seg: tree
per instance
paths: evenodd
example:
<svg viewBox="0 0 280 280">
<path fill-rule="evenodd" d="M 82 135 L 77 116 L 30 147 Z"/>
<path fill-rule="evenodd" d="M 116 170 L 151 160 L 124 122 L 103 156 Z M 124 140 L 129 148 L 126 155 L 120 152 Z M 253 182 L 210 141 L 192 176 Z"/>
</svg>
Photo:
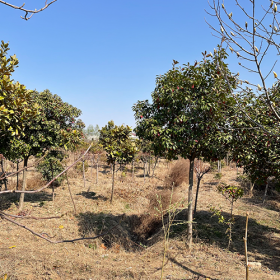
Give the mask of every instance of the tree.
<svg viewBox="0 0 280 280">
<path fill-rule="evenodd" d="M 21 138 L 17 138 L 6 136 L 3 140 L 4 146 L 0 147 L 3 149 L 3 155 L 10 160 L 22 158 L 24 161 L 24 167 L 27 167 L 29 156 L 36 156 L 38 157 L 43 155 L 52 148 L 63 147 L 66 149 L 71 149 L 78 143 L 83 136 L 82 131 L 84 124 L 79 120 L 75 119 L 81 115 L 81 111 L 73 106 L 65 102 L 57 95 L 53 95 L 48 89 L 40 93 L 36 92 L 32 92 L 32 102 L 28 105 L 32 107 L 34 103 L 40 106 L 40 114 L 32 118 L 25 120 L 24 127 L 25 127 L 24 134 Z M 26 186 L 26 169 L 23 170 L 23 183 L 22 190 L 25 190 Z M 24 198 L 24 193 L 22 192 L 19 207 L 22 210 Z"/>
<path fill-rule="evenodd" d="M 222 128 L 227 127 L 227 115 L 230 109 L 234 104 L 234 100 L 228 93 L 227 85 L 217 69 L 217 63 L 221 63 L 226 70 L 227 66 L 222 60 L 227 56 L 223 48 L 221 51 L 214 54 L 214 57 L 209 59 L 213 55 L 204 53 L 204 61 L 192 65 L 188 64 L 181 67 L 176 67 L 177 62 L 173 61 L 173 68 L 163 75 L 158 76 L 156 80 L 156 87 L 152 95 L 152 104 L 147 101 L 138 101 L 133 107 L 137 124 L 135 130 L 138 137 L 151 141 L 157 151 L 169 159 L 175 159 L 179 156 L 190 160 L 189 179 L 188 212 L 188 238 L 187 242 L 190 247 L 192 243 L 192 199 L 193 179 L 194 159 L 202 157 L 206 160 L 223 158 L 226 152 L 225 144 L 230 137 Z M 227 69 L 230 79 L 230 85 L 235 88 L 235 79 Z"/>
<path fill-rule="evenodd" d="M 116 163 L 123 164 L 128 163 L 132 161 L 137 151 L 136 145 L 133 140 L 130 139 L 130 135 L 132 130 L 129 126 L 120 125 L 122 126 L 116 126 L 113 121 L 109 121 L 108 124 L 103 127 L 100 131 L 100 136 L 99 141 L 103 148 L 106 153 L 107 159 L 107 163 L 112 165 L 112 183 L 111 200 L 111 204 L 113 200 L 114 190 L 114 181 L 115 169 Z"/>
<path fill-rule="evenodd" d="M 25 12 L 25 16 L 23 18 L 21 15 L 21 18 L 25 20 L 29 20 L 33 15 L 42 11 L 49 7 L 52 4 L 58 0 L 54 0 L 48 3 L 48 0 L 45 1 L 45 6 L 44 6 L 38 10 L 36 9 L 28 9 L 24 8 L 25 4 L 24 2 L 21 6 L 17 6 L 6 2 L 2 0 L 0 0 L 0 3 L 8 6 L 12 8 L 21 10 L 21 11 Z"/>
<path fill-rule="evenodd" d="M 67 156 L 64 149 L 52 149 L 42 161 L 38 164 L 37 169 L 42 175 L 44 179 L 48 182 L 50 182 L 53 178 L 59 174 L 65 169 L 62 163 L 62 162 Z M 61 185 L 62 181 L 66 178 L 66 173 L 64 176 L 60 176 L 55 182 L 57 186 Z M 53 202 L 54 200 L 54 183 L 52 183 L 52 188 Z"/>
<path fill-rule="evenodd" d="M 15 83 L 11 78 L 12 73 L 14 72 L 16 67 L 18 67 L 18 60 L 15 55 L 7 57 L 7 53 L 9 50 L 9 44 L 1 41 L 0 52 L 0 146 L 4 146 L 2 142 L 5 136 L 5 135 L 14 136 L 18 136 L 23 133 L 24 126 L 23 125 L 26 119 L 34 117 L 38 112 L 38 105 L 35 103 L 33 103 L 33 107 L 27 106 L 32 100 L 32 92 L 26 89 L 25 86 L 17 82 Z"/>
<path fill-rule="evenodd" d="M 228 47 L 232 53 L 236 55 L 239 60 L 238 65 L 249 72 L 252 77 L 251 81 L 243 79 L 238 81 L 238 88 L 240 92 L 248 93 L 252 90 L 247 85 L 251 86 L 259 93 L 263 93 L 263 98 L 262 103 L 269 109 L 268 112 L 275 116 L 276 124 L 272 127 L 268 127 L 260 121 L 259 116 L 255 114 L 248 114 L 250 103 L 246 108 L 242 102 L 238 102 L 239 111 L 242 112 L 243 116 L 265 132 L 272 135 L 279 135 L 280 113 L 279 106 L 274 103 L 271 88 L 277 87 L 275 84 L 269 85 L 272 75 L 276 80 L 276 85 L 279 82 L 278 76 L 274 69 L 278 60 L 270 58 L 280 54 L 280 46 L 278 38 L 280 27 L 278 6 L 280 2 L 267 1 L 266 3 L 254 0 L 250 0 L 248 5 L 235 0 L 236 7 L 229 6 L 231 1 L 227 1 L 211 0 L 212 4 L 210 7 L 212 11 L 211 15 L 218 20 L 219 29 L 209 23 L 210 27 L 215 33 Z M 227 81 L 227 74 L 220 65 L 220 70 Z M 232 11 L 235 7 L 238 10 Z"/>
<path fill-rule="evenodd" d="M 235 116 L 231 121 L 232 133 L 232 143 L 231 143 L 233 159 L 237 162 L 237 166 L 244 166 L 244 171 L 248 176 L 251 181 L 252 185 L 256 182 L 266 184 L 266 192 L 267 190 L 269 177 L 274 177 L 278 178 L 280 174 L 280 156 L 279 152 L 280 146 L 280 137 L 275 136 L 271 137 L 259 127 L 255 127 L 252 122 L 244 117 L 244 115 L 240 114 Z M 258 118 L 264 126 L 273 128 L 277 120 L 276 116 L 271 113 L 269 108 L 263 103 L 264 96 L 261 93 L 258 97 L 252 93 L 250 94 L 244 94 L 240 97 L 244 105 L 248 108 L 247 111 L 249 115 L 255 114 L 259 116 Z M 273 103 L 277 106 L 280 106 L 280 86 L 277 91 L 275 86 L 271 93 Z"/>
</svg>

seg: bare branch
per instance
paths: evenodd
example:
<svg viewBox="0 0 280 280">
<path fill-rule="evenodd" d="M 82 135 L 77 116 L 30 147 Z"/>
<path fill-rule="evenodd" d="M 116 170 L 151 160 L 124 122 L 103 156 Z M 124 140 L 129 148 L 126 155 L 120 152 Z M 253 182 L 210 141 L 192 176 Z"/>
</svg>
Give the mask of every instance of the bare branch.
<svg viewBox="0 0 280 280">
<path fill-rule="evenodd" d="M 42 11 L 49 7 L 52 4 L 58 0 L 54 0 L 49 3 L 48 2 L 47 4 L 48 0 L 46 0 L 45 5 L 45 6 L 38 10 L 36 9 L 31 10 L 27 9 L 24 8 L 25 4 L 25 2 L 23 5 L 19 6 L 13 5 L 7 2 L 0 0 L 0 3 L 8 6 L 14 9 L 18 9 L 25 12 L 25 16 L 21 17 L 21 18 L 25 20 L 29 20 L 33 15 Z M 30 17 L 29 15 L 30 13 Z"/>
<path fill-rule="evenodd" d="M 68 240 L 62 240 L 54 241 L 50 239 L 45 237 L 44 235 L 48 235 L 45 233 L 39 234 L 28 227 L 9 218 L 4 214 L 1 211 L 0 213 L 0 217 L 3 219 L 8 220 L 8 221 L 29 231 L 33 234 L 51 243 L 55 244 L 62 243 L 66 243 L 78 241 L 83 240 L 91 240 L 96 239 L 103 236 L 110 234 L 110 232 L 120 224 L 123 219 L 124 215 L 118 224 L 111 228 L 106 232 L 93 237 L 84 237 Z"/>
</svg>

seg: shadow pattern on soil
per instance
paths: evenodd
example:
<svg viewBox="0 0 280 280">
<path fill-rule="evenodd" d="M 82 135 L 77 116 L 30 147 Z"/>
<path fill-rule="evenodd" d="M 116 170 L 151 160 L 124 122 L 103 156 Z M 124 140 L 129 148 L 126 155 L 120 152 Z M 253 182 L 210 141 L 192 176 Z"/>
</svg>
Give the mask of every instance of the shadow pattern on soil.
<svg viewBox="0 0 280 280">
<path fill-rule="evenodd" d="M 280 257 L 279 238 L 273 238 L 273 233 L 280 235 L 280 230 L 276 229 L 277 228 L 262 225 L 256 220 L 249 217 L 248 228 L 248 245 L 249 262 L 252 257 L 257 261 L 260 261 L 265 266 L 276 271 L 280 271 Z M 200 239 L 207 243 L 213 244 L 214 243 L 223 249 L 226 249 L 228 244 L 228 238 L 225 233 L 227 229 L 227 225 L 219 223 L 218 218 L 208 211 L 199 211 L 194 221 L 194 238 Z M 231 251 L 237 252 L 241 255 L 244 255 L 244 239 L 246 218 L 245 216 L 235 215 L 235 222 L 233 226 Z M 222 212 L 226 220 L 230 219 L 230 214 Z"/>
<path fill-rule="evenodd" d="M 79 195 L 80 195 L 88 199 L 96 200 L 100 199 L 101 200 L 106 201 L 109 199 L 101 195 L 99 195 L 97 196 L 95 192 L 87 192 L 83 191 L 83 192 L 76 194 Z"/>
<path fill-rule="evenodd" d="M 0 210 L 2 211 L 7 209 L 10 208 L 13 203 L 17 205 L 18 205 L 19 199 L 19 194 L 13 193 L 7 193 L 9 194 L 1 195 L 0 198 Z M 52 201 L 52 195 L 45 192 L 38 192 L 40 193 L 29 194 L 25 194 L 24 201 L 27 202 L 40 202 L 40 203 L 44 201 Z"/>
</svg>

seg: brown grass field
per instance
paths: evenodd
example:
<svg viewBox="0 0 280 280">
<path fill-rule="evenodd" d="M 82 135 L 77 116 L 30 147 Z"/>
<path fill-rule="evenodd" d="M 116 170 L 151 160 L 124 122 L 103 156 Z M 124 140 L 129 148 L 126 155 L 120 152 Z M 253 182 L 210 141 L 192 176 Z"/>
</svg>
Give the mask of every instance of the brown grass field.
<svg viewBox="0 0 280 280">
<path fill-rule="evenodd" d="M 75 216 L 66 181 L 55 189 L 55 200 L 52 202 L 52 192 L 50 188 L 43 192 L 25 196 L 24 214 L 37 217 L 64 216 L 53 219 L 15 219 L 16 221 L 53 240 L 70 239 L 93 236 L 104 233 L 114 227 L 109 234 L 93 240 L 87 239 L 75 242 L 52 244 L 34 235 L 30 232 L 4 219 L 0 219 L 0 280 L 6 273 L 10 280 L 57 279 L 160 279 L 164 243 L 162 224 L 154 208 L 157 204 L 156 193 L 162 197 L 163 205 L 167 205 L 171 191 L 166 182 L 171 182 L 166 177 L 176 162 L 172 162 L 168 168 L 162 159 L 155 171 L 155 178 L 146 177 L 144 182 L 143 170 L 138 168 L 133 179 L 129 170 L 125 173 L 118 172 L 116 176 L 114 203 L 110 205 L 111 183 L 110 169 L 105 164 L 100 167 L 98 184 L 96 184 L 95 166 L 92 172 L 90 163 L 86 176 L 86 189 L 84 186 L 81 174 L 74 169 L 69 171 L 69 180 L 77 211 Z M 223 279 L 232 280 L 245 279 L 245 263 L 243 238 L 245 229 L 246 212 L 249 211 L 248 241 L 249 261 L 262 263 L 260 269 L 250 269 L 250 279 L 280 279 L 280 231 L 279 212 L 280 200 L 276 197 L 270 197 L 262 205 L 262 193 L 255 192 L 251 199 L 245 192 L 244 197 L 237 201 L 234 208 L 235 220 L 233 231 L 233 244 L 228 252 L 227 247 L 226 225 L 220 224 L 210 211 L 210 205 L 222 208 L 224 216 L 229 217 L 230 204 L 217 190 L 218 181 L 214 178 L 215 172 L 210 172 L 203 177 L 199 193 L 197 215 L 194 220 L 193 245 L 192 250 L 187 250 L 185 245 L 187 224 L 182 223 L 187 217 L 187 203 L 182 200 L 187 198 L 188 190 L 186 182 L 175 188 L 172 202 L 180 201 L 180 212 L 176 218 L 179 223 L 171 228 L 169 248 L 164 266 L 164 279 Z M 0 210 L 13 215 L 18 215 L 18 198 L 16 194 L 0 195 Z M 221 181 L 239 186 L 236 167 L 224 167 L 222 171 Z M 28 190 L 35 189 L 44 184 L 34 167 L 28 171 Z M 15 188 L 15 179 L 8 183 L 8 188 Z M 188 177 L 182 174 L 182 180 Z M 90 186 L 90 192 L 86 191 Z"/>
</svg>

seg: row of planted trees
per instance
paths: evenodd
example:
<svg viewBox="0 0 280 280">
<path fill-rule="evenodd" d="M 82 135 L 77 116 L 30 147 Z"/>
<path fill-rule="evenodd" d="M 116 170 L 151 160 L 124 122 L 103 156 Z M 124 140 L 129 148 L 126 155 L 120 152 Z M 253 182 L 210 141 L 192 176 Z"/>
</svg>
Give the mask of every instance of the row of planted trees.
<svg viewBox="0 0 280 280">
<path fill-rule="evenodd" d="M 155 90 L 152 94 L 152 102 L 147 101 L 138 101 L 133 107 L 137 124 L 135 131 L 139 139 L 131 140 L 131 128 L 127 126 L 116 126 L 112 121 L 100 130 L 99 143 L 94 149 L 94 153 L 99 153 L 97 146 L 106 152 L 107 161 L 112 167 L 112 184 L 111 201 L 113 200 L 116 163 L 122 166 L 132 162 L 138 152 L 143 151 L 140 157 L 144 164 L 144 175 L 148 159 L 151 154 L 156 158 L 163 157 L 169 160 L 181 157 L 190 159 L 189 180 L 188 213 L 188 245 L 192 243 L 192 199 L 194 160 L 200 158 L 210 161 L 223 159 L 229 151 L 238 165 L 243 166 L 245 171 L 253 182 L 260 181 L 267 181 L 269 176 L 279 177 L 279 137 L 275 128 L 277 121 L 264 100 L 263 94 L 256 95 L 249 89 L 241 94 L 235 92 L 238 82 L 238 75 L 233 75 L 225 62 L 227 55 L 224 49 L 218 46 L 218 50 L 211 54 L 203 53 L 203 59 L 200 63 L 188 64 L 178 67 L 178 62 L 174 61 L 173 68 L 163 75 L 157 77 Z M 2 42 L 0 55 L 1 69 L 0 75 L 1 89 L 1 108 L 0 152 L 3 156 L 12 161 L 23 160 L 24 164 L 22 189 L 20 203 L 22 209 L 23 203 L 28 161 L 31 156 L 40 157 L 45 156 L 45 169 L 41 172 L 47 172 L 49 177 L 54 178 L 54 159 L 60 161 L 57 148 L 74 149 L 82 139 L 84 124 L 77 118 L 82 114 L 80 110 L 62 101 L 60 97 L 51 93 L 47 90 L 40 93 L 35 91 L 27 91 L 24 87 L 13 81 L 10 77 L 18 63 L 15 56 L 7 58 L 8 45 Z M 271 101 L 275 106 L 279 106 L 280 99 L 279 84 L 278 82 L 270 88 Z M 247 108 L 246 115 L 240 108 L 240 103 Z M 269 135 L 266 130 L 271 127 Z M 249 114 L 250 119 L 246 118 Z"/>
</svg>

